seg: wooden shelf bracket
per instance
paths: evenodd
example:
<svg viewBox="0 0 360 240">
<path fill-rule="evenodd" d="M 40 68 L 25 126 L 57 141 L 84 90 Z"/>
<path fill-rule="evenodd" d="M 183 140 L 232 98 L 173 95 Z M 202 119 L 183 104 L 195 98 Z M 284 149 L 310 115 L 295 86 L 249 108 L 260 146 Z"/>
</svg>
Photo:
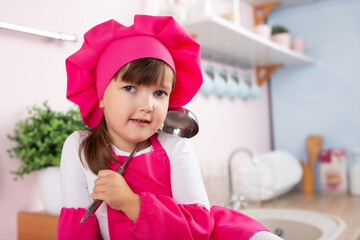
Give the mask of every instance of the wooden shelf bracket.
<svg viewBox="0 0 360 240">
<path fill-rule="evenodd" d="M 278 68 L 283 66 L 283 64 L 273 64 L 275 65 L 257 66 L 255 67 L 256 73 L 257 82 L 259 86 L 260 86 L 267 81 L 271 74 Z M 265 72 L 265 73 L 262 72 L 266 71 Z"/>
<path fill-rule="evenodd" d="M 274 7 L 280 4 L 280 1 L 275 1 L 273 2 L 269 2 L 253 5 L 253 10 L 254 24 L 255 26 L 261 23 L 269 13 Z M 258 12 L 261 11 L 261 12 L 259 15 Z"/>
</svg>

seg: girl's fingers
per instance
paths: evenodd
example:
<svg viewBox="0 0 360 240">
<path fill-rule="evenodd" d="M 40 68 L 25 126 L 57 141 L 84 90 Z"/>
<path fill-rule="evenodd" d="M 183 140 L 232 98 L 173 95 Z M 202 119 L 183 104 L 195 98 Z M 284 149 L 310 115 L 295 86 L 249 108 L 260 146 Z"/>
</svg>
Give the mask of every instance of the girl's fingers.
<svg viewBox="0 0 360 240">
<path fill-rule="evenodd" d="M 134 202 L 133 200 L 135 195 L 134 193 L 128 185 L 123 177 L 119 174 L 111 170 L 102 170 L 98 172 L 98 177 L 94 183 L 93 193 L 91 194 L 91 198 L 105 201 L 109 206 L 115 209 L 120 210 L 125 207 L 129 205 L 129 203 Z"/>
<path fill-rule="evenodd" d="M 98 173 L 98 177 L 108 176 L 114 174 L 114 173 L 118 174 L 116 172 L 108 169 L 103 169 L 105 170 L 100 170 Z"/>
<path fill-rule="evenodd" d="M 109 187 L 105 184 L 95 184 L 94 189 L 93 187 L 93 192 L 97 192 L 95 193 L 101 192 L 105 192 Z"/>
<path fill-rule="evenodd" d="M 99 194 L 101 194 L 101 196 L 106 198 L 107 194 L 113 195 L 115 192 L 119 192 L 123 191 L 125 183 L 127 186 L 126 182 L 121 175 L 111 170 L 100 170 L 98 174 L 98 178 L 94 181 L 94 185 L 93 192 L 96 196 L 97 199 L 103 200 L 105 199 L 100 198 Z M 95 198 L 92 194 L 91 198 Z"/>
<path fill-rule="evenodd" d="M 98 185 L 107 184 L 109 181 L 108 177 L 99 177 L 94 181 L 94 185 L 96 186 Z"/>
<path fill-rule="evenodd" d="M 103 193 L 105 192 L 94 192 L 91 194 L 91 198 L 94 200 L 101 200 L 106 202 L 106 194 Z"/>
<path fill-rule="evenodd" d="M 96 180 L 94 181 L 95 185 L 100 184 L 106 184 L 110 182 L 110 181 L 114 181 L 115 179 L 120 177 L 121 178 L 119 174 L 111 170 L 100 170 L 98 174 L 98 176 Z"/>
</svg>

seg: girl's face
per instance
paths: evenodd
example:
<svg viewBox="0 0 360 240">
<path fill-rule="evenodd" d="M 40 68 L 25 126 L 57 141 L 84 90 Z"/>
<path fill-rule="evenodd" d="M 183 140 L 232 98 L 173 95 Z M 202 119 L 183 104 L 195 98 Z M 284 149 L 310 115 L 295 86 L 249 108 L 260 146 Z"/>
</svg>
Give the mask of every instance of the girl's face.
<svg viewBox="0 0 360 240">
<path fill-rule="evenodd" d="M 138 142 L 146 140 L 154 134 L 161 126 L 165 119 L 168 108 L 170 95 L 173 85 L 174 73 L 170 67 L 166 66 L 164 77 L 162 84 L 159 78 L 155 84 L 148 86 L 124 82 L 121 77 L 115 78 L 111 80 L 104 93 L 103 98 L 100 103 L 100 108 L 104 109 L 104 114 L 109 135 L 112 144 L 124 151 L 131 152 L 135 147 Z"/>
</svg>

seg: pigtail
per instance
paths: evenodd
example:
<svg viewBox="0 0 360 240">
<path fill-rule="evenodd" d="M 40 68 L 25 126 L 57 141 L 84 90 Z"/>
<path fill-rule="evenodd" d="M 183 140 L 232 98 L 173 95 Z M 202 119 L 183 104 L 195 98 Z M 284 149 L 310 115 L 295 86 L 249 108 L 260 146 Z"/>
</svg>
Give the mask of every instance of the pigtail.
<svg viewBox="0 0 360 240">
<path fill-rule="evenodd" d="M 81 161 L 81 154 L 83 151 L 87 164 L 92 172 L 97 175 L 100 170 L 105 169 L 110 169 L 108 162 L 111 161 L 118 161 L 116 157 L 112 153 L 109 145 L 110 143 L 106 126 L 105 118 L 103 117 L 100 123 L 94 128 L 89 130 L 90 134 L 84 139 L 80 145 L 79 150 L 79 154 Z"/>
</svg>

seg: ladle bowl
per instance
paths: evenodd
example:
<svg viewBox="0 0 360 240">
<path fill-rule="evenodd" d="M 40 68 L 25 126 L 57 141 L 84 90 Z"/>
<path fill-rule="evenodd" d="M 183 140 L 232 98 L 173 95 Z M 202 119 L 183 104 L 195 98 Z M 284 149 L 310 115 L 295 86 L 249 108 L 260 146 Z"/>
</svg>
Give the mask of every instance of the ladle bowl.
<svg viewBox="0 0 360 240">
<path fill-rule="evenodd" d="M 195 115 L 189 110 L 185 108 L 181 107 L 182 108 L 175 108 L 169 109 L 165 120 L 161 128 L 162 131 L 169 134 L 175 134 L 183 138 L 192 138 L 198 133 L 199 129 L 198 121 Z"/>
</svg>

